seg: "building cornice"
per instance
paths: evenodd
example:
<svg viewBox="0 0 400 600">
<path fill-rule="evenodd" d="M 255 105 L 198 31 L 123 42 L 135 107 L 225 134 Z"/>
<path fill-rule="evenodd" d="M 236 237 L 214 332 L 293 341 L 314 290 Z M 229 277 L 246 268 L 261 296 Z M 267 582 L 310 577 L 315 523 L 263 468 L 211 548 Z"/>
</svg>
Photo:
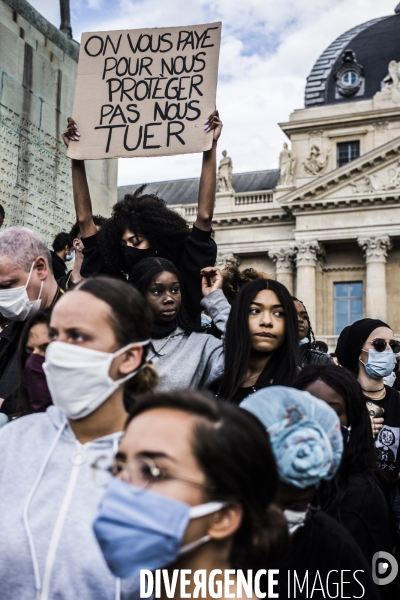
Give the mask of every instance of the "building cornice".
<svg viewBox="0 0 400 600">
<path fill-rule="evenodd" d="M 343 114 L 330 115 L 325 117 L 321 116 L 312 119 L 308 114 L 306 119 L 302 119 L 279 123 L 279 125 L 286 135 L 290 138 L 292 134 L 307 133 L 313 130 L 322 130 L 322 131 L 339 128 L 343 129 L 347 126 L 351 128 L 362 126 L 364 129 L 366 125 L 372 125 L 379 121 L 399 121 L 400 117 L 400 106 L 387 109 L 382 109 L 368 110 L 364 112 L 358 112 Z M 315 110 L 314 107 L 308 110 Z"/>
<path fill-rule="evenodd" d="M 359 158 L 321 176 L 279 198 L 278 202 L 283 206 L 291 206 L 292 208 L 300 206 L 308 201 L 317 202 L 335 202 L 335 200 L 317 197 L 332 190 L 343 186 L 349 184 L 352 179 L 364 173 L 372 168 L 382 166 L 387 160 L 400 154 L 400 137 L 396 137 L 395 139 L 363 155 Z M 400 190 L 381 190 L 383 191 L 364 194 L 362 198 L 354 198 L 356 204 L 365 197 L 370 198 L 374 201 L 376 199 L 390 198 L 397 199 L 400 194 Z M 345 201 L 346 205 L 354 200 L 346 199 Z M 344 199 L 338 199 L 339 202 Z"/>
<path fill-rule="evenodd" d="M 367 266 L 363 265 L 356 265 L 354 266 L 324 266 L 322 267 L 322 271 L 327 273 L 332 272 L 342 272 L 361 271 L 365 271 Z"/>
<path fill-rule="evenodd" d="M 361 237 L 382 236 L 386 235 L 392 238 L 400 238 L 400 222 L 397 226 L 392 224 L 371 226 L 362 226 L 356 227 L 354 226 L 346 227 L 345 222 L 339 229 L 320 229 L 306 230 L 296 229 L 294 232 L 295 239 L 308 241 L 317 239 L 322 242 L 330 242 L 353 241 Z"/>
<path fill-rule="evenodd" d="M 216 229 L 220 229 L 232 227 L 239 228 L 246 228 L 250 226 L 264 225 L 275 225 L 278 223 L 290 224 L 295 222 L 289 211 L 282 211 L 278 213 L 270 213 L 255 215 L 243 215 L 232 213 L 223 216 L 219 215 L 213 217 L 213 227 Z"/>
<path fill-rule="evenodd" d="M 48 21 L 30 4 L 25 0 L 2 0 L 8 5 L 17 13 L 20 15 L 48 39 L 75 61 L 78 62 L 80 45 L 75 40 L 71 39 Z"/>
</svg>

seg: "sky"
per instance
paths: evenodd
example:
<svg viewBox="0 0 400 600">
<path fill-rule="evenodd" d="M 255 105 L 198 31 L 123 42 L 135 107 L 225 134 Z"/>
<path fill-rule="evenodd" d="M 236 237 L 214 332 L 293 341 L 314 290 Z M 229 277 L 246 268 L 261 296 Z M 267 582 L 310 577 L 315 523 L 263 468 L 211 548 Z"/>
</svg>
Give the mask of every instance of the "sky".
<svg viewBox="0 0 400 600">
<path fill-rule="evenodd" d="M 304 107 L 304 90 L 307 77 L 319 55 L 341 34 L 355 26 L 377 17 L 393 14 L 397 0 L 282 0 L 70 0 L 73 37 L 80 42 L 81 32 L 92 31 L 192 25 L 222 20 L 222 38 L 217 95 L 217 104 L 224 127 L 218 147 L 219 159 L 224 148 L 232 158 L 234 173 L 277 168 L 279 154 L 286 137 L 277 123 L 288 121 L 292 111 Z M 119 159 L 118 184 L 125 185 L 200 176 L 201 155 L 193 154 L 168 157 Z M 60 23 L 58 0 L 30 0 L 31 4 L 45 17 L 58 27 Z"/>
</svg>

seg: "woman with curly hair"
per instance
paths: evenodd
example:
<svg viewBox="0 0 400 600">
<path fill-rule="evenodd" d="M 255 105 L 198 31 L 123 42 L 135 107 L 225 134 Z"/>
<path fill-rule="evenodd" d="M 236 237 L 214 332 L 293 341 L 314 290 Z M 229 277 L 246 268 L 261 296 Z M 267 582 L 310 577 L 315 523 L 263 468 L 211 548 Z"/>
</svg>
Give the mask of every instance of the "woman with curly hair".
<svg viewBox="0 0 400 600">
<path fill-rule="evenodd" d="M 241 271 L 237 266 L 232 265 L 224 268 L 222 272 L 223 280 L 223 291 L 229 303 L 232 304 L 236 296 L 244 285 L 249 282 L 258 279 L 272 279 L 269 275 L 263 271 L 259 271 L 253 268 L 248 268 Z"/>
<path fill-rule="evenodd" d="M 98 233 L 93 221 L 91 200 L 86 175 L 84 161 L 72 160 L 72 177 L 75 208 L 84 246 L 84 259 L 81 271 L 82 276 L 86 278 L 92 275 L 106 274 L 132 282 L 130 276 L 131 271 L 142 259 L 157 256 L 168 259 L 179 268 L 183 276 L 189 312 L 194 319 L 200 313 L 201 287 L 201 269 L 215 264 L 217 250 L 215 242 L 211 237 L 211 228 L 215 198 L 216 180 L 216 147 L 223 126 L 216 109 L 205 123 L 205 131 L 213 131 L 213 144 L 211 149 L 203 153 L 203 163 L 199 186 L 199 197 L 197 218 L 191 231 L 185 220 L 175 212 L 167 207 L 166 202 L 154 194 L 145 194 L 145 186 L 139 187 L 133 195 L 127 194 L 123 200 L 114 205 L 111 217 Z M 62 135 L 65 144 L 78 141 L 80 136 L 77 125 L 72 118 L 68 118 L 68 126 Z"/>
</svg>

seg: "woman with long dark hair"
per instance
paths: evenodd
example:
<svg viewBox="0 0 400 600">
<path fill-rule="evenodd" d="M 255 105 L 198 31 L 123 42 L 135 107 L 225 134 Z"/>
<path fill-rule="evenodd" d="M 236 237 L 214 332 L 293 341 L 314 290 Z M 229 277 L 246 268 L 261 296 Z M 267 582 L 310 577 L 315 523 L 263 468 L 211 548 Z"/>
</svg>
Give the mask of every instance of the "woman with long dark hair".
<svg viewBox="0 0 400 600">
<path fill-rule="evenodd" d="M 195 389 L 209 386 L 221 378 L 224 364 L 224 350 L 223 341 L 201 332 L 201 330 L 188 315 L 183 278 L 174 264 L 164 258 L 149 258 L 141 261 L 132 271 L 130 280 L 145 298 L 153 314 L 154 322 L 151 338 L 154 351 L 151 355 L 151 359 L 160 376 L 160 390 L 186 389 Z M 202 305 L 207 311 L 220 331 L 224 332 L 230 309 L 230 306 L 222 291 L 222 278 L 220 270 L 210 267 L 201 271 L 203 279 L 202 286 L 203 296 Z"/>
<path fill-rule="evenodd" d="M 194 391 L 169 393 L 154 393 L 138 399 L 130 415 L 124 436 L 113 464 L 107 466 L 101 458 L 93 465 L 95 474 L 103 476 L 108 472 L 116 476 L 111 479 L 102 501 L 94 529 L 110 569 L 117 576 L 129 578 L 139 574 L 141 569 L 155 570 L 166 567 L 171 582 L 172 574 L 188 568 L 188 593 L 192 596 L 194 585 L 193 573 L 200 569 L 206 570 L 207 581 L 211 571 L 221 570 L 217 580 L 223 580 L 225 568 L 246 571 L 270 568 L 285 548 L 287 534 L 283 516 L 270 505 L 277 489 L 278 477 L 268 437 L 262 425 L 254 416 L 227 403 L 219 403 Z M 176 594 L 168 597 L 180 598 L 178 581 Z M 228 597 L 225 588 L 221 597 Z"/>
<path fill-rule="evenodd" d="M 380 550 L 391 552 L 393 545 L 390 534 L 390 519 L 388 502 L 385 496 L 386 488 L 383 476 L 376 464 L 369 416 L 365 404 L 361 388 L 354 375 L 334 365 L 311 365 L 302 370 L 293 387 L 306 391 L 330 405 L 339 417 L 346 441 L 341 462 L 334 478 L 319 488 L 319 498 L 322 510 L 340 522 L 353 535 L 367 559 L 371 564 L 373 555 Z"/>
<path fill-rule="evenodd" d="M 222 123 L 219 118 L 218 111 L 215 110 L 206 121 L 204 129 L 213 132 L 213 143 L 211 149 L 203 153 L 203 161 L 199 187 L 197 216 L 192 230 L 189 229 L 185 219 L 167 207 L 166 202 L 155 194 L 145 194 L 145 185 L 138 188 L 134 194 L 127 194 L 122 201 L 115 204 L 111 216 L 98 232 L 93 221 L 91 199 L 85 169 L 84 161 L 72 160 L 72 176 L 75 208 L 84 246 L 84 258 L 81 270 L 82 277 L 103 274 L 126 279 L 138 262 L 146 258 L 157 256 L 171 260 L 183 274 L 189 311 L 194 319 L 200 314 L 201 288 L 200 269 L 216 264 L 217 247 L 211 236 L 212 220 L 215 200 L 216 178 L 216 157 L 217 143 L 222 130 Z M 65 145 L 79 142 L 79 132 L 74 120 L 69 117 L 67 129 L 62 134 Z"/>
<path fill-rule="evenodd" d="M 272 385 L 292 385 L 298 373 L 298 331 L 297 316 L 292 298 L 285 286 L 274 280 L 259 279 L 245 285 L 234 300 L 226 329 L 225 348 L 225 368 L 218 396 L 238 404 L 247 396 L 262 388 Z"/>
</svg>

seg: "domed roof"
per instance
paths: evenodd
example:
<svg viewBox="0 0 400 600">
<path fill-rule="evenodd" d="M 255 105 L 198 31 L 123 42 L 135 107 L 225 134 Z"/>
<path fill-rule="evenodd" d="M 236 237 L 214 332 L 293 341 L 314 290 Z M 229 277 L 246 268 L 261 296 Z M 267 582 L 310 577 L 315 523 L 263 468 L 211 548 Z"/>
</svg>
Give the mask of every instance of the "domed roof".
<svg viewBox="0 0 400 600">
<path fill-rule="evenodd" d="M 324 51 L 315 64 L 308 78 L 305 93 L 305 106 L 309 107 L 360 100 L 369 99 L 382 89 L 383 81 L 388 74 L 388 66 L 390 61 L 400 62 L 400 4 L 396 7 L 394 15 L 375 19 L 354 28 L 341 35 Z"/>
</svg>

